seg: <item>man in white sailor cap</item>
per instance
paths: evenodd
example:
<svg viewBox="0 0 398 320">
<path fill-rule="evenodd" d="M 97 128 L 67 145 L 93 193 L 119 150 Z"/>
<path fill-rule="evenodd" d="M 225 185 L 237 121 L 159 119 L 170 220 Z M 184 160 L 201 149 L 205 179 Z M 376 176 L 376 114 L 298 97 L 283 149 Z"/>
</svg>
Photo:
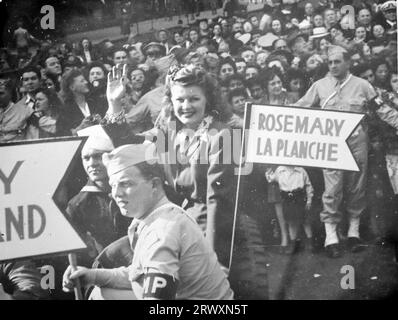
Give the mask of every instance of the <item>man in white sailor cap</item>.
<svg viewBox="0 0 398 320">
<path fill-rule="evenodd" d="M 359 229 L 360 217 L 366 206 L 366 187 L 368 152 L 368 139 L 366 125 L 361 123 L 347 141 L 360 170 L 359 172 L 350 172 L 324 169 L 325 190 L 322 198 L 323 202 L 323 210 L 321 214 L 321 220 L 324 224 L 326 233 L 325 248 L 328 255 L 333 258 L 341 256 L 341 250 L 337 233 L 337 226 L 342 220 L 341 206 L 343 198 L 345 199 L 345 211 L 349 214 L 348 243 L 348 248 L 353 252 L 361 250 L 363 246 L 360 240 Z M 303 107 L 319 107 L 323 109 L 347 111 L 363 113 L 367 112 L 369 108 L 373 107 L 377 115 L 385 122 L 398 129 L 398 115 L 397 111 L 383 104 L 379 98 L 375 99 L 377 95 L 371 84 L 367 81 L 355 76 L 350 73 L 350 56 L 346 50 L 339 46 L 330 46 L 328 52 L 328 61 L 329 73 L 323 78 L 314 83 L 307 92 L 295 105 Z"/>
<path fill-rule="evenodd" d="M 127 267 L 122 267 L 114 269 L 87 269 L 79 266 L 75 272 L 70 267 L 65 271 L 63 285 L 66 291 L 73 287 L 73 279 L 80 278 L 84 285 L 96 285 L 90 298 L 98 299 L 233 299 L 233 294 L 228 281 L 217 260 L 216 254 L 212 250 L 206 241 L 198 225 L 182 208 L 172 203 L 167 199 L 164 189 L 164 178 L 163 167 L 159 164 L 154 144 L 149 143 L 138 145 L 125 145 L 103 156 L 112 189 L 112 196 L 118 205 L 123 215 L 134 219 L 128 230 L 128 235 L 131 247 L 134 252 L 131 264 Z"/>
<path fill-rule="evenodd" d="M 388 34 L 392 34 L 397 32 L 397 14 L 396 1 L 394 0 L 390 0 L 381 4 L 379 8 L 382 14 L 384 19 L 383 18 L 381 22 L 383 26 L 387 31 Z"/>
<path fill-rule="evenodd" d="M 79 258 L 80 263 L 86 266 L 91 266 L 94 259 L 105 247 L 121 237 L 125 236 L 125 231 L 132 220 L 122 216 L 116 206 L 115 210 L 111 210 L 110 204 L 111 202 L 109 181 L 106 169 L 102 160 L 102 155 L 106 152 L 111 152 L 114 148 L 112 142 L 100 125 L 96 125 L 78 131 L 78 136 L 88 136 L 81 152 L 82 164 L 87 175 L 88 179 L 87 183 L 78 194 L 73 197 L 69 202 L 66 210 L 74 225 L 81 233 L 84 236 L 89 249 L 87 255 L 80 255 Z"/>
</svg>

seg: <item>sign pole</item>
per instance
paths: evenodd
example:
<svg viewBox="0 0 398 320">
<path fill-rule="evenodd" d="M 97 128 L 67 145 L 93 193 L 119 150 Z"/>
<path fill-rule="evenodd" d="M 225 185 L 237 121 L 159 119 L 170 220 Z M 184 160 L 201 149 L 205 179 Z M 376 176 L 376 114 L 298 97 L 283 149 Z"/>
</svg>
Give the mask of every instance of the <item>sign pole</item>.
<svg viewBox="0 0 398 320">
<path fill-rule="evenodd" d="M 239 162 L 238 175 L 237 185 L 236 190 L 235 207 L 234 211 L 233 228 L 231 244 L 230 250 L 229 269 L 230 270 L 231 270 L 233 257 L 233 252 L 235 237 L 235 235 L 237 220 L 238 209 L 240 188 L 241 176 L 242 170 L 243 156 L 245 144 L 245 132 L 247 117 L 247 112 L 248 106 L 251 104 L 247 104 L 245 108 L 244 119 L 243 123 L 244 123 L 242 130 L 241 143 Z"/>
<path fill-rule="evenodd" d="M 76 300 L 83 300 L 83 297 L 81 287 L 80 279 L 78 278 L 74 280 L 75 286 L 74 291 Z M 76 271 L 77 269 L 77 258 L 75 253 L 69 253 L 68 256 L 69 263 L 72 268 L 72 271 Z"/>
</svg>

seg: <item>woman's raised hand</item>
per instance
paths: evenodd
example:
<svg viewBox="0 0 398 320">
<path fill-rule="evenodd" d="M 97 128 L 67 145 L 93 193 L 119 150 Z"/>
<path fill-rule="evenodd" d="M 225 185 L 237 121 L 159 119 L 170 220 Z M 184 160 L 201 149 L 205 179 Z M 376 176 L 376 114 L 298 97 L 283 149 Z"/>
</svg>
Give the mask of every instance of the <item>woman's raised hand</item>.
<svg viewBox="0 0 398 320">
<path fill-rule="evenodd" d="M 125 63 L 121 69 L 119 64 L 111 68 L 113 69 L 108 73 L 107 88 L 106 93 L 109 106 L 108 112 L 113 113 L 120 112 L 122 108 L 121 104 L 121 100 L 124 96 L 126 91 L 126 86 L 128 82 L 127 75 L 127 66 Z"/>
</svg>

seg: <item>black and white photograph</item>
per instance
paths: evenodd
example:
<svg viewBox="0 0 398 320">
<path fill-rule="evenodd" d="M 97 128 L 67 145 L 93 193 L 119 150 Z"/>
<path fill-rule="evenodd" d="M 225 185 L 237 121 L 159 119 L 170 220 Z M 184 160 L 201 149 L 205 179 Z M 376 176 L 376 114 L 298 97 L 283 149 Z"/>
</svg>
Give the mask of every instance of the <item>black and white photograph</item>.
<svg viewBox="0 0 398 320">
<path fill-rule="evenodd" d="M 160 302 L 142 306 L 141 315 L 186 318 L 208 315 L 247 316 L 253 313 L 249 300 L 386 300 L 398 295 L 398 111 L 397 0 L 0 0 L 0 300 L 195 300 L 199 303 L 168 306 Z"/>
</svg>

